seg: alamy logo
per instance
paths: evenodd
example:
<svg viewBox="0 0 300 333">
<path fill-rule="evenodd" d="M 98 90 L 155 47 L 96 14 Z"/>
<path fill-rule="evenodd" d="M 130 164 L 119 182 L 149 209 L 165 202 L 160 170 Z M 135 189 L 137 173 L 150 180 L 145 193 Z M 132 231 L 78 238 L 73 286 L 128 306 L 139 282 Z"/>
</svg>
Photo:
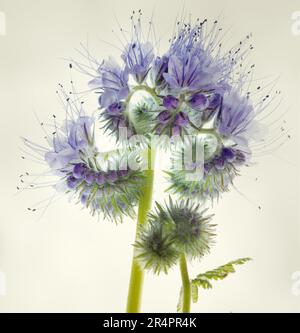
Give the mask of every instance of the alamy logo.
<svg viewBox="0 0 300 333">
<path fill-rule="evenodd" d="M 6 35 L 6 17 L 4 12 L 0 11 L 0 36 L 2 36 Z"/>
<path fill-rule="evenodd" d="M 293 22 L 292 24 L 291 31 L 293 35 L 298 36 L 300 35 L 300 11 L 295 11 L 294 13 L 293 11 L 291 18 Z"/>
<path fill-rule="evenodd" d="M 297 271 L 292 274 L 292 279 L 294 282 L 292 285 L 292 294 L 295 296 L 300 296 L 300 271 Z"/>
<path fill-rule="evenodd" d="M 6 294 L 6 277 L 4 273 L 2 272 L 0 272 L 0 296 L 5 296 Z"/>
</svg>

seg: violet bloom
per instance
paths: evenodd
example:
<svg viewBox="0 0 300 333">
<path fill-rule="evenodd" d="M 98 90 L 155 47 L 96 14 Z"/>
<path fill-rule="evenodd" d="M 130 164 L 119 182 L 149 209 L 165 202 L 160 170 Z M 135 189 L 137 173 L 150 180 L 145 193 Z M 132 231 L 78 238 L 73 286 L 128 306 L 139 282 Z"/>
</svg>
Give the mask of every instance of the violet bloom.
<svg viewBox="0 0 300 333">
<path fill-rule="evenodd" d="M 84 179 L 88 184 L 92 184 L 95 180 L 95 173 L 91 170 L 87 170 L 84 175 Z"/>
<path fill-rule="evenodd" d="M 183 112 L 178 112 L 180 113 L 176 114 L 175 119 L 175 125 L 182 127 L 186 127 L 189 123 L 189 118 L 187 114 Z"/>
<path fill-rule="evenodd" d="M 45 153 L 45 160 L 53 171 L 57 173 L 61 172 L 66 168 L 70 168 L 70 162 L 76 161 L 80 159 L 79 152 L 88 148 L 89 145 L 93 142 L 94 128 L 94 121 L 91 117 L 83 116 L 73 121 L 67 121 L 56 133 L 53 138 L 53 150 L 49 151 Z"/>
<path fill-rule="evenodd" d="M 162 56 L 164 57 L 157 57 L 155 60 L 151 71 L 152 79 L 156 86 L 163 88 L 164 87 L 166 83 L 164 80 L 164 74 L 167 73 L 168 69 L 168 64 L 169 58 L 166 56 Z"/>
<path fill-rule="evenodd" d="M 171 115 L 169 111 L 161 111 L 163 112 L 159 113 L 158 118 L 159 123 L 163 124 L 167 124 L 171 118 Z"/>
<path fill-rule="evenodd" d="M 227 78 L 231 68 L 231 63 L 217 56 L 213 56 L 210 50 L 211 45 L 208 45 L 204 35 L 201 31 L 201 26 L 196 25 L 193 29 L 188 26 L 181 29 L 172 43 L 167 55 L 169 56 L 168 68 L 168 72 L 163 75 L 170 88 L 171 89 L 177 91 L 188 91 L 190 92 L 198 90 L 228 90 Z"/>
<path fill-rule="evenodd" d="M 137 41 L 131 43 L 127 45 L 124 51 L 121 56 L 126 65 L 128 72 L 136 77 L 138 83 L 142 83 L 146 76 L 150 68 L 150 66 L 154 58 L 153 48 L 152 44 L 148 42 L 146 43 L 141 43 Z"/>
<path fill-rule="evenodd" d="M 84 177 L 84 175 L 87 170 L 87 166 L 83 163 L 77 163 L 76 165 L 75 163 L 73 170 L 73 174 L 74 178 L 79 179 L 85 178 Z"/>
<path fill-rule="evenodd" d="M 69 176 L 67 179 L 66 184 L 67 182 L 67 187 L 70 189 L 75 189 L 77 186 L 79 182 L 79 180 L 72 176 Z"/>
<path fill-rule="evenodd" d="M 208 108 L 209 104 L 209 100 L 205 94 L 201 93 L 196 93 L 190 98 L 189 103 L 189 104 L 191 107 L 192 108 L 199 111 L 202 111 Z"/>
<path fill-rule="evenodd" d="M 184 57 L 173 55 L 169 58 L 168 72 L 163 75 L 166 81 L 170 87 L 176 91 L 181 90 L 185 90 L 183 89 L 194 91 L 192 90 L 197 90 L 200 86 L 201 77 L 201 73 L 199 67 L 199 62 L 197 58 L 191 55 L 185 60 Z"/>
<path fill-rule="evenodd" d="M 218 93 L 213 93 L 213 94 L 209 96 L 209 103 L 208 108 L 211 109 L 215 110 L 215 109 L 219 108 L 222 102 L 222 95 Z"/>
<path fill-rule="evenodd" d="M 248 142 L 252 135 L 255 130 L 255 113 L 252 105 L 246 97 L 242 97 L 236 93 L 232 92 L 224 97 L 222 107 L 222 109 L 219 114 L 217 122 L 217 127 L 220 134 L 232 140 L 239 145 L 247 146 Z"/>
<path fill-rule="evenodd" d="M 120 102 L 116 102 L 112 104 L 107 108 L 107 111 L 106 109 L 108 115 L 114 116 L 121 115 L 125 108 L 125 107 L 124 103 Z"/>
<path fill-rule="evenodd" d="M 225 148 L 227 147 L 223 148 L 221 154 L 222 158 L 229 162 L 230 162 L 234 161 L 236 156 L 235 151 L 231 148 Z"/>
<path fill-rule="evenodd" d="M 236 152 L 235 163 L 239 165 L 240 165 L 244 164 L 247 160 L 247 158 L 245 154 L 245 153 L 240 150 L 237 150 Z"/>
<path fill-rule="evenodd" d="M 117 171 L 119 172 L 117 173 L 119 177 L 122 177 L 120 178 L 128 176 L 129 171 L 127 170 L 119 170 L 121 171 Z"/>
<path fill-rule="evenodd" d="M 106 178 L 109 182 L 113 183 L 118 179 L 118 175 L 116 171 L 111 171 L 106 175 Z"/>
<path fill-rule="evenodd" d="M 99 185 L 103 185 L 105 182 L 105 177 L 103 173 L 99 172 L 95 174 L 95 182 Z"/>
<path fill-rule="evenodd" d="M 215 168 L 219 170 L 223 170 L 225 167 L 225 162 L 226 162 L 224 158 L 222 156 L 218 156 L 214 158 L 213 163 Z"/>
<path fill-rule="evenodd" d="M 99 68 L 98 71 L 99 76 L 98 76 L 89 82 L 89 86 L 93 89 L 100 90 L 102 91 L 99 100 L 101 107 L 107 107 L 111 104 L 127 97 L 129 92 L 128 82 L 129 74 L 127 69 L 122 69 L 115 61 L 111 56 L 107 61 L 103 61 L 103 62 Z"/>
</svg>

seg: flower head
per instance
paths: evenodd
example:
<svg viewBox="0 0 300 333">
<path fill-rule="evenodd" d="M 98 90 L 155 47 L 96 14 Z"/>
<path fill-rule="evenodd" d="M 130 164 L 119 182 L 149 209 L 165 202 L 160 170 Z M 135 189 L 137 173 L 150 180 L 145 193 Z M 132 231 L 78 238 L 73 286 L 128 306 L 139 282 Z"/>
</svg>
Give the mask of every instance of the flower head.
<svg viewBox="0 0 300 333">
<path fill-rule="evenodd" d="M 84 207 L 89 208 L 92 214 L 101 214 L 106 218 L 116 222 L 122 220 L 124 215 L 134 216 L 135 212 L 134 208 L 137 203 L 140 196 L 144 180 L 144 175 L 141 170 L 140 159 L 138 152 L 132 152 L 128 150 L 120 150 L 109 152 L 101 152 L 96 144 L 95 136 L 96 120 L 86 114 L 81 103 L 79 110 L 73 105 L 74 101 L 68 98 L 67 104 L 66 119 L 62 126 L 58 126 L 55 119 L 55 125 L 56 131 L 52 133 L 52 139 L 48 141 L 50 147 L 43 147 L 25 139 L 24 142 L 32 151 L 40 156 L 48 166 L 49 173 L 56 177 L 55 182 L 51 185 L 60 193 L 64 193 L 69 196 L 78 200 Z M 113 116 L 117 116 L 119 112 L 118 105 L 111 105 L 110 111 Z M 134 164 L 134 168 L 129 167 Z"/>
<path fill-rule="evenodd" d="M 95 78 L 89 82 L 89 86 L 97 91 L 101 91 L 101 95 L 99 100 L 101 107 L 108 107 L 112 104 L 117 102 L 127 97 L 129 92 L 128 82 L 129 74 L 127 69 L 125 68 L 122 69 L 118 63 L 111 57 L 107 61 L 103 61 L 98 70 Z"/>
<path fill-rule="evenodd" d="M 252 135 L 255 130 L 256 123 L 254 119 L 256 115 L 253 106 L 250 101 L 249 98 L 242 96 L 233 91 L 228 94 L 224 95 L 222 106 L 216 122 L 217 129 L 221 135 L 234 141 L 236 144 L 245 146 L 248 142 Z"/>
<path fill-rule="evenodd" d="M 211 216 L 205 216 L 206 211 L 201 211 L 199 205 L 192 204 L 188 201 L 182 201 L 175 203 L 169 197 L 169 203 L 164 207 L 157 203 L 155 211 L 149 214 L 149 223 L 141 227 L 139 231 L 137 240 L 135 244 L 137 254 L 137 258 L 146 269 L 152 269 L 156 274 L 163 270 L 166 274 L 168 269 L 178 262 L 181 252 L 191 258 L 199 258 L 208 253 L 213 241 L 214 233 L 214 225 L 210 225 Z"/>
<path fill-rule="evenodd" d="M 170 89 L 182 92 L 191 92 L 199 90 L 205 91 L 218 90 L 226 90 L 228 86 L 230 67 L 230 63 L 213 54 L 211 46 L 217 41 L 211 40 L 209 45 L 204 31 L 204 23 L 203 22 L 192 27 L 189 23 L 180 27 L 176 36 L 172 43 L 168 53 L 169 58 L 168 67 L 168 72 L 163 75 Z"/>
<path fill-rule="evenodd" d="M 137 40 L 127 45 L 124 51 L 121 56 L 126 66 L 126 68 L 130 74 L 134 75 L 138 83 L 142 83 L 146 76 L 150 68 L 150 66 L 154 58 L 153 47 L 150 42 L 142 43 Z"/>
<path fill-rule="evenodd" d="M 250 152 L 237 147 L 236 145 L 226 146 L 222 143 L 218 142 L 214 136 L 206 137 L 184 142 L 184 154 L 190 151 L 194 152 L 195 158 L 182 165 L 182 147 L 177 148 L 174 154 L 173 167 L 167 174 L 171 184 L 168 190 L 182 198 L 189 198 L 192 200 L 203 202 L 207 200 L 218 199 L 222 193 L 227 192 L 234 179 L 239 173 L 239 169 L 242 165 L 246 165 L 250 157 Z M 203 150 L 203 154 L 196 156 L 199 149 Z"/>
<path fill-rule="evenodd" d="M 94 121 L 92 118 L 85 116 L 79 116 L 77 119 L 73 120 L 66 121 L 64 125 L 53 135 L 52 144 L 52 148 L 44 154 L 45 161 L 46 161 L 51 169 L 56 173 L 64 174 L 70 167 L 71 163 L 78 161 L 80 158 L 80 152 L 84 151 L 88 151 L 90 146 L 93 144 L 94 136 Z"/>
</svg>

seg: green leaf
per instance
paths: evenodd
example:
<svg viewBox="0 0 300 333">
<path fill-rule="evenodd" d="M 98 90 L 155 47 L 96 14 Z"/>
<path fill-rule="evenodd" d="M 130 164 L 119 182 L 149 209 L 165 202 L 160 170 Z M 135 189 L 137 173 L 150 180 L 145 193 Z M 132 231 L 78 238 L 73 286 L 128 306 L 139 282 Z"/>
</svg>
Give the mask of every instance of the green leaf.
<svg viewBox="0 0 300 333">
<path fill-rule="evenodd" d="M 230 273 L 234 273 L 235 271 L 235 267 L 233 266 L 241 265 L 253 259 L 249 258 L 242 258 L 230 262 L 217 268 L 213 270 L 208 271 L 204 273 L 197 275 L 195 279 L 191 280 L 192 294 L 192 299 L 195 304 L 198 300 L 198 291 L 199 287 L 200 287 L 204 289 L 211 289 L 212 287 L 211 280 L 222 280 L 227 277 Z"/>
<path fill-rule="evenodd" d="M 197 303 L 198 299 L 198 286 L 196 284 L 192 284 L 191 287 L 191 291 L 192 299 L 193 303 Z"/>
<path fill-rule="evenodd" d="M 195 286 L 200 287 L 204 289 L 212 289 L 212 286 L 208 279 L 204 278 L 197 278 L 191 281 L 192 285 L 197 285 Z"/>
</svg>

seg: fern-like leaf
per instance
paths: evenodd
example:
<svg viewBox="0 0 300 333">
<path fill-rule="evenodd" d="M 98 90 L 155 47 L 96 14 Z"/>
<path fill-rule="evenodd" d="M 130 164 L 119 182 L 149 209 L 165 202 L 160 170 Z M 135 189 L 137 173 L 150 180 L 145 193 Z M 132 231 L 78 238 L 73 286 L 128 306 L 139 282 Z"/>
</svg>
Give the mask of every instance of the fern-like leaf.
<svg viewBox="0 0 300 333">
<path fill-rule="evenodd" d="M 225 279 L 228 275 L 235 272 L 235 267 L 233 266 L 242 265 L 251 260 L 251 258 L 242 258 L 230 262 L 217 268 L 213 270 L 208 271 L 204 273 L 197 275 L 195 279 L 191 280 L 192 294 L 192 299 L 195 304 L 198 300 L 198 289 L 200 288 L 207 289 L 211 289 L 212 287 L 211 280 L 221 280 Z"/>
</svg>

